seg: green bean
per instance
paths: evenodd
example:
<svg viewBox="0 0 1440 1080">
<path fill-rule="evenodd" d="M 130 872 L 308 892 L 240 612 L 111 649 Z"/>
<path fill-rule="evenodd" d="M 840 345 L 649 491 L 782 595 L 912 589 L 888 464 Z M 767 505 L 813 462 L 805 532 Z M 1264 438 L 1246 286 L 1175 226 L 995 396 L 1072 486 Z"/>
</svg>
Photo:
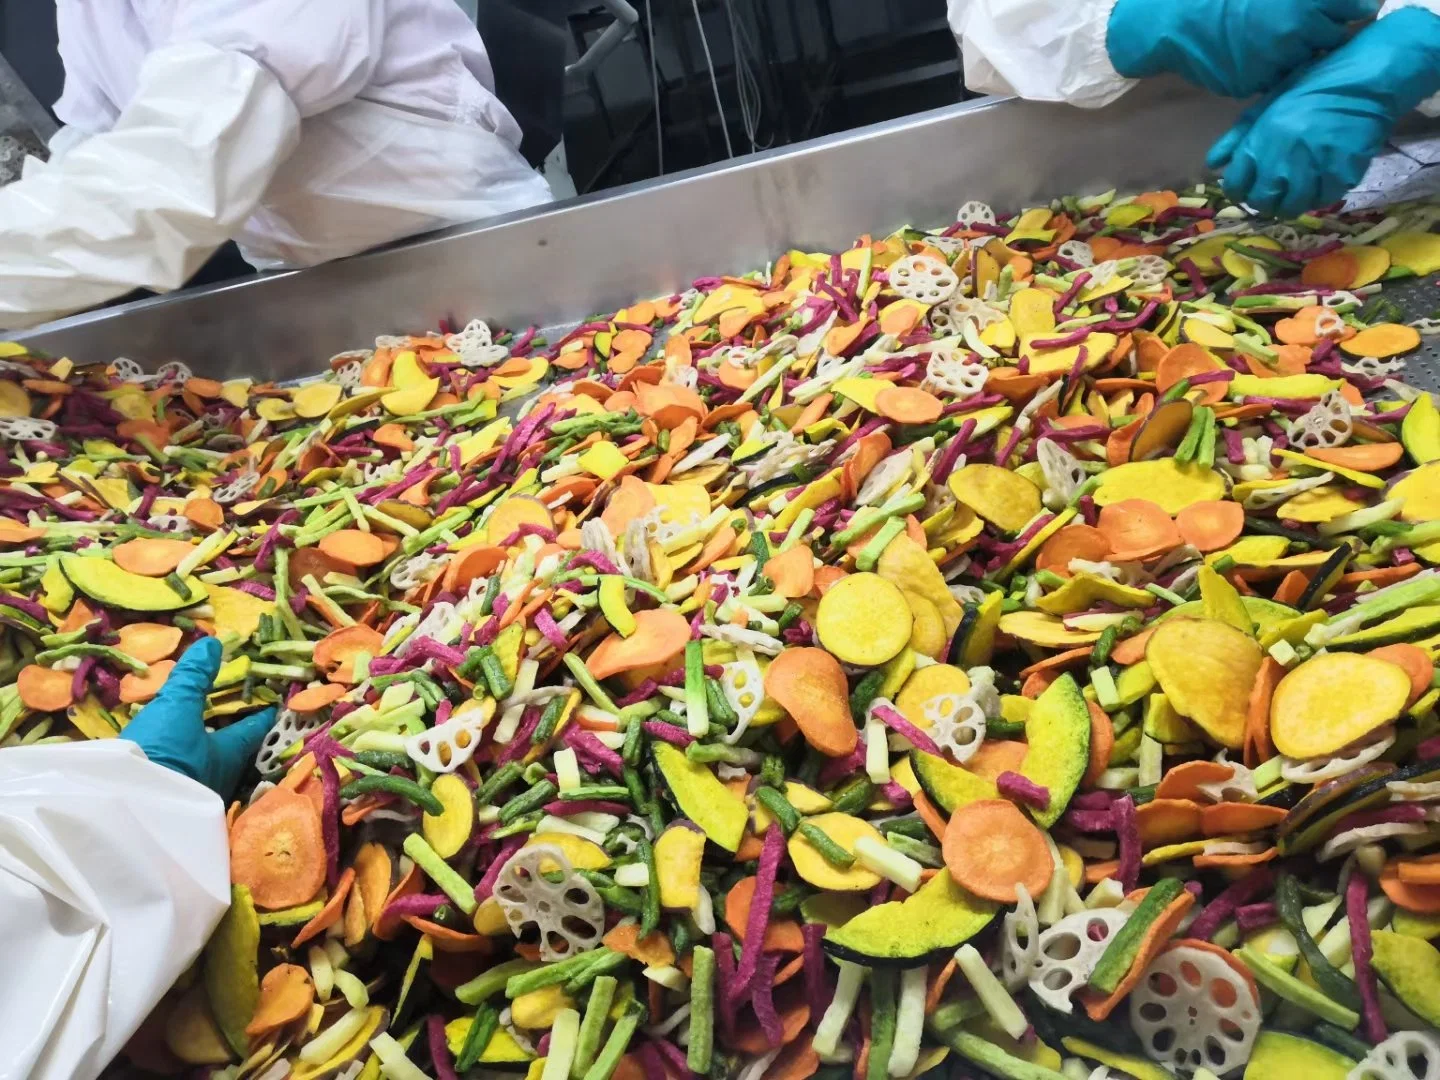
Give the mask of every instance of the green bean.
<svg viewBox="0 0 1440 1080">
<path fill-rule="evenodd" d="M 575 955 L 531 971 L 515 975 L 508 979 L 505 986 L 506 997 L 512 999 L 548 986 L 562 984 L 592 964 L 607 956 L 621 955 L 603 945 L 592 951 Z"/>
<path fill-rule="evenodd" d="M 477 1064 L 499 1026 L 499 1012 L 495 1007 L 487 1003 L 482 1003 L 478 1008 L 469 1029 L 461 1051 L 455 1061 L 455 1070 L 462 1073 Z"/>
<path fill-rule="evenodd" d="M 492 696 L 498 701 L 508 697 L 513 689 L 513 682 L 506 673 L 500 660 L 492 651 L 483 656 L 480 663 L 481 673 Z"/>
<path fill-rule="evenodd" d="M 640 774 L 638 770 L 627 765 L 622 769 L 622 779 L 626 788 L 628 797 L 638 811 L 649 802 L 649 795 L 645 788 Z"/>
<path fill-rule="evenodd" d="M 632 1004 L 617 1022 L 594 1064 L 585 1073 L 582 1080 L 610 1080 L 627 1049 L 636 1029 L 639 1025 L 643 1010 L 637 1005 Z"/>
<path fill-rule="evenodd" d="M 756 756 L 754 752 L 743 748 L 713 743 L 693 742 L 685 748 L 685 756 L 693 762 L 704 763 L 724 762 L 729 764 L 748 765 Z"/>
<path fill-rule="evenodd" d="M 411 833 L 404 840 L 402 849 L 467 916 L 472 915 L 478 905 L 473 885 L 447 864 L 419 833 Z"/>
<path fill-rule="evenodd" d="M 692 977 L 690 989 L 691 1010 L 689 1020 L 689 1042 L 687 1050 L 687 1064 L 692 1072 L 704 1074 L 709 1070 L 713 1049 L 714 1011 L 713 986 L 715 971 L 715 955 L 711 948 L 697 945 L 692 954 Z"/>
<path fill-rule="evenodd" d="M 1275 902 L 1282 924 L 1294 937 L 1319 989 L 1328 997 L 1347 1008 L 1358 1009 L 1362 1003 L 1355 983 L 1347 977 L 1324 955 L 1303 922 L 1301 894 L 1294 875 L 1285 873 L 1280 875 L 1276 883 Z"/>
<path fill-rule="evenodd" d="M 653 845 L 648 838 L 642 838 L 637 845 L 642 860 L 649 872 L 644 894 L 644 905 L 641 918 L 640 931 L 641 937 L 647 936 L 658 927 L 660 918 L 660 893 L 659 878 Z"/>
<path fill-rule="evenodd" d="M 570 1074 L 572 1080 L 579 1080 L 592 1064 L 600 1045 L 602 1036 L 619 981 L 612 976 L 596 976 L 591 990 L 577 1040 L 577 1044 Z"/>
<path fill-rule="evenodd" d="M 1190 388 L 1190 382 L 1188 378 L 1184 378 L 1170 387 L 1161 397 L 1160 402 L 1162 404 L 1181 399 L 1187 393 Z"/>
<path fill-rule="evenodd" d="M 780 791 L 768 786 L 760 786 L 756 792 L 756 798 L 780 823 L 787 837 L 799 827 L 801 821 L 799 813 Z"/>
<path fill-rule="evenodd" d="M 942 850 L 933 845 L 900 833 L 888 833 L 887 840 L 892 848 L 926 866 L 938 869 L 944 865 Z"/>
<path fill-rule="evenodd" d="M 560 799 L 565 800 L 579 800 L 583 799 L 604 800 L 622 800 L 631 797 L 631 791 L 625 786 L 612 784 L 582 784 L 581 786 L 560 793 Z"/>
<path fill-rule="evenodd" d="M 351 781 L 340 790 L 340 798 L 350 800 L 365 794 L 380 793 L 395 795 L 408 800 L 432 816 L 438 816 L 444 813 L 444 806 L 437 797 L 414 781 L 403 777 L 387 775 L 366 775 Z"/>
<path fill-rule="evenodd" d="M 902 835 L 914 840 L 926 841 L 932 835 L 923 821 L 915 817 L 893 819 L 879 823 L 878 827 L 887 839 L 893 835 Z"/>
<path fill-rule="evenodd" d="M 893 969 L 872 968 L 870 988 L 872 1007 L 871 1030 L 871 1043 L 865 1076 L 865 1080 L 887 1080 L 889 1062 L 893 1049 L 897 1020 L 896 974 Z"/>
<path fill-rule="evenodd" d="M 788 603 L 777 620 L 777 626 L 782 633 L 800 619 L 804 609 L 800 604 L 792 601 Z"/>
<path fill-rule="evenodd" d="M 540 746 L 548 742 L 553 736 L 560 720 L 565 711 L 568 695 L 564 695 L 553 698 L 547 704 L 531 737 L 532 745 Z"/>
<path fill-rule="evenodd" d="M 783 791 L 787 776 L 787 770 L 784 758 L 777 754 L 767 754 L 763 763 L 760 776 L 761 783 L 779 791 Z"/>
<path fill-rule="evenodd" d="M 1119 625 L 1112 625 L 1104 628 L 1094 645 L 1089 660 L 1090 668 L 1097 668 L 1106 664 L 1119 636 Z"/>
<path fill-rule="evenodd" d="M 866 808 L 873 799 L 875 787 L 869 780 L 858 776 L 837 793 L 832 794 L 833 811 L 839 813 L 854 814 Z"/>
<path fill-rule="evenodd" d="M 607 712 L 615 714 L 620 711 L 613 701 L 591 674 L 580 656 L 572 651 L 564 655 L 563 662 L 584 691 L 598 707 Z"/>
<path fill-rule="evenodd" d="M 564 984 L 564 991 L 572 997 L 583 991 L 594 980 L 609 971 L 617 969 L 627 963 L 629 958 L 622 953 L 612 952 L 602 956 L 597 956 L 593 962 L 570 977 Z"/>
<path fill-rule="evenodd" d="M 863 677 L 856 685 L 850 696 L 850 706 L 852 717 L 857 724 L 863 724 L 866 720 L 870 704 L 877 698 L 885 680 L 885 673 L 881 670 L 874 670 Z"/>
<path fill-rule="evenodd" d="M 685 683 L 686 725 L 691 735 L 700 736 L 708 732 L 709 718 L 708 700 L 706 695 L 702 643 L 698 641 L 689 641 L 685 648 Z"/>
<path fill-rule="evenodd" d="M 828 862 L 847 870 L 855 862 L 854 857 L 835 842 L 819 827 L 805 820 L 799 826 L 799 831 L 817 850 Z"/>
<path fill-rule="evenodd" d="M 394 768 L 400 768 L 413 769 L 415 763 L 403 752 L 368 750 L 355 753 L 353 760 L 366 766 L 386 772 Z"/>
<path fill-rule="evenodd" d="M 728 729 L 737 722 L 738 716 L 726 696 L 723 689 L 717 680 L 706 677 L 704 683 L 708 709 L 712 720 L 717 721 Z"/>
<path fill-rule="evenodd" d="M 639 766 L 642 750 L 643 721 L 636 717 L 632 717 L 626 727 L 625 738 L 621 753 L 622 759 L 628 767 Z"/>
<path fill-rule="evenodd" d="M 512 798 L 499 809 L 499 820 L 501 824 L 508 824 L 520 816 L 538 809 L 557 794 L 558 788 L 552 781 L 543 780 L 528 790 Z"/>
<path fill-rule="evenodd" d="M 487 805 L 491 803 L 496 795 L 520 779 L 524 768 L 519 763 L 513 761 L 506 764 L 499 769 L 481 785 L 476 794 L 476 802 L 481 805 Z"/>
</svg>

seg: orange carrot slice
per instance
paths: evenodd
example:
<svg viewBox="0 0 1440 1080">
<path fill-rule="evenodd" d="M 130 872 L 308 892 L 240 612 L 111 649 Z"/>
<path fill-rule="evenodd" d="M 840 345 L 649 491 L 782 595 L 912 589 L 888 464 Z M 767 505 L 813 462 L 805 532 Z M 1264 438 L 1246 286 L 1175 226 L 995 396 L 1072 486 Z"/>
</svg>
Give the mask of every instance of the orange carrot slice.
<svg viewBox="0 0 1440 1080">
<path fill-rule="evenodd" d="M 353 660 L 361 654 L 376 656 L 383 644 L 383 636 L 372 628 L 359 624 L 335 630 L 316 643 L 313 655 L 314 664 L 333 681 L 350 682 L 354 675 Z"/>
<path fill-rule="evenodd" d="M 267 972 L 260 984 L 260 995 L 253 1015 L 244 1032 L 253 1038 L 293 1023 L 307 1014 L 314 1003 L 315 988 L 308 969 L 294 964 L 281 964 Z"/>
<path fill-rule="evenodd" d="M 1155 799 L 1190 800 L 1198 802 L 1212 802 L 1212 798 L 1201 789 L 1199 785 L 1221 783 L 1233 778 L 1235 771 L 1232 766 L 1206 760 L 1198 760 L 1182 763 L 1173 767 L 1165 773 L 1156 789 Z"/>
<path fill-rule="evenodd" d="M 1233 544 L 1243 531 L 1245 520 L 1243 507 L 1238 503 L 1226 500 L 1203 500 L 1191 504 L 1180 511 L 1175 520 L 1175 524 L 1183 541 L 1206 553 L 1222 549 Z"/>
<path fill-rule="evenodd" d="M 1325 287 L 1337 289 L 1348 289 L 1359 273 L 1358 258 L 1346 250 L 1340 249 L 1318 257 L 1307 262 L 1301 273 L 1301 281 L 1304 285 L 1312 287 Z"/>
<path fill-rule="evenodd" d="M 47 712 L 64 710 L 74 703 L 72 691 L 73 676 L 70 672 L 51 669 L 32 663 L 21 670 L 16 681 L 21 702 L 29 709 Z"/>
<path fill-rule="evenodd" d="M 1088 764 L 1082 780 L 1082 787 L 1092 787 L 1108 767 L 1115 740 L 1113 723 L 1104 709 L 1094 702 L 1088 702 L 1091 725 L 1091 733 Z"/>
<path fill-rule="evenodd" d="M 1397 643 L 1370 650 L 1370 656 L 1392 663 L 1406 671 L 1411 681 L 1411 693 L 1407 705 L 1412 704 L 1431 688 L 1434 666 L 1427 651 L 1415 645 L 1407 643 Z"/>
<path fill-rule="evenodd" d="M 184 634 L 179 628 L 157 623 L 131 623 L 118 630 L 118 649 L 147 664 L 154 664 L 172 657 L 179 647 Z"/>
<path fill-rule="evenodd" d="M 1418 885 L 1440 886 L 1440 862 L 1426 862 L 1418 860 L 1411 860 L 1401 859 L 1396 861 L 1400 880 L 1405 884 Z"/>
<path fill-rule="evenodd" d="M 955 881 L 975 895 L 1005 903 L 1017 902 L 1017 885 L 1024 884 L 1032 896 L 1039 895 L 1045 890 L 1053 871 L 1053 864 L 1043 833 L 1012 803 L 1004 799 L 987 799 L 965 804 L 952 814 L 942 842 L 945 863 Z"/>
<path fill-rule="evenodd" d="M 1136 663 L 1144 659 L 1146 644 L 1156 628 L 1152 626 L 1143 630 L 1139 633 L 1117 643 L 1111 654 L 1112 661 L 1122 666 L 1128 666 Z"/>
<path fill-rule="evenodd" d="M 321 832 L 320 815 L 307 797 L 277 786 L 266 793 L 239 816 L 230 834 L 232 881 L 248 887 L 256 906 L 269 910 L 278 910 L 303 904 L 311 900 L 325 883 L 326 855 Z"/>
<path fill-rule="evenodd" d="M 790 600 L 808 595 L 814 586 L 814 556 L 808 546 L 800 544 L 767 560 L 763 568 L 763 573 L 773 584 L 776 593 Z"/>
<path fill-rule="evenodd" d="M 1400 442 L 1387 443 L 1366 443 L 1330 448 L 1307 448 L 1304 454 L 1326 463 L 1361 472 L 1378 472 L 1396 464 L 1403 455 L 1404 449 Z"/>
<path fill-rule="evenodd" d="M 735 1050 L 745 1054 L 758 1055 L 766 1053 L 771 1049 L 764 1032 L 756 1022 L 746 1025 L 740 1025 L 741 1030 L 731 1034 L 728 1044 Z M 810 1008 L 802 999 L 778 1012 L 782 1030 L 782 1045 L 792 1043 L 805 1028 L 810 1016 Z"/>
<path fill-rule="evenodd" d="M 1236 833 L 1243 833 L 1272 827 L 1285 817 L 1287 812 L 1284 808 L 1259 804 L 1239 802 L 1222 802 L 1205 807 L 1202 813 L 1201 824 L 1205 835 L 1210 837 Z"/>
<path fill-rule="evenodd" d="M 497 546 L 481 545 L 465 549 L 447 565 L 444 580 L 446 590 L 463 593 L 476 578 L 487 576 L 503 565 L 507 557 L 506 550 Z"/>
<path fill-rule="evenodd" d="M 690 637 L 689 623 L 677 611 L 664 609 L 647 609 L 635 613 L 636 629 L 628 638 L 615 633 L 600 642 L 585 663 L 595 679 L 603 679 L 619 673 L 654 664 L 668 664 L 681 653 Z"/>
<path fill-rule="evenodd" d="M 1310 583 L 1310 575 L 1301 570 L 1294 570 L 1285 575 L 1276 589 L 1273 598 L 1277 602 L 1292 606 L 1298 606 L 1299 601 L 1304 594 Z"/>
<path fill-rule="evenodd" d="M 1172 348 L 1160 362 L 1156 370 L 1156 389 L 1163 394 L 1180 381 L 1207 372 L 1225 370 L 1225 365 L 1208 350 L 1202 346 L 1190 343 L 1183 343 Z M 1192 392 L 1194 400 L 1201 404 L 1213 404 L 1225 399 L 1228 383 L 1221 381 L 1200 384 Z"/>
<path fill-rule="evenodd" d="M 1049 571 L 1063 577 L 1071 577 L 1069 563 L 1073 559 L 1098 562 L 1106 560 L 1111 555 L 1111 544 L 1105 534 L 1095 527 L 1082 524 L 1066 526 L 1054 534 L 1042 545 L 1036 557 L 1036 569 Z"/>
<path fill-rule="evenodd" d="M 964 768 L 977 775 L 992 781 L 996 780 L 1001 773 L 1008 771 L 1020 771 L 1028 751 L 1026 744 L 1015 740 L 994 739 L 986 741 L 965 763 Z"/>
<path fill-rule="evenodd" d="M 184 504 L 183 516 L 195 526 L 206 531 L 214 531 L 224 524 L 224 510 L 210 498 L 203 499 L 191 499 Z"/>
<path fill-rule="evenodd" d="M 42 530 L 23 525 L 10 518 L 0 518 L 0 543 L 7 544 L 24 544 L 40 538 L 45 534 Z"/>
<path fill-rule="evenodd" d="M 332 558 L 355 567 L 368 567 L 383 561 L 387 554 L 386 544 L 376 534 L 356 529 L 341 529 L 322 538 L 317 545 L 321 551 Z"/>
<path fill-rule="evenodd" d="M 1158 504 L 1144 499 L 1128 499 L 1101 508 L 1096 526 L 1111 544 L 1113 560 L 1120 561 L 1142 560 L 1156 556 L 1179 546 L 1183 541 L 1176 524 Z"/>
<path fill-rule="evenodd" d="M 1275 690 L 1285 673 L 1285 668 L 1272 657 L 1266 655 L 1263 661 L 1247 701 L 1247 714 L 1243 746 L 1243 758 L 1247 766 L 1255 767 L 1275 756 L 1276 750 L 1270 734 L 1270 706 Z"/>
<path fill-rule="evenodd" d="M 821 753 L 831 757 L 842 757 L 855 750 L 859 734 L 850 711 L 846 676 L 838 660 L 823 648 L 801 647 L 786 650 L 773 660 L 764 676 L 765 692 L 785 709 L 796 721 L 807 743 Z"/>
<path fill-rule="evenodd" d="M 293 711 L 301 713 L 315 711 L 335 702 L 347 692 L 343 686 L 333 683 L 326 683 L 307 687 L 291 697 L 286 705 Z"/>
<path fill-rule="evenodd" d="M 303 926 L 292 942 L 292 948 L 297 948 L 337 923 L 342 918 L 347 897 L 356 879 L 354 867 L 347 867 L 338 881 L 334 892 L 327 900 L 322 909 Z"/>
<path fill-rule="evenodd" d="M 664 966 L 674 964 L 676 958 L 674 950 L 668 938 L 657 929 L 641 938 L 639 925 L 633 922 L 618 924 L 603 936 L 602 944 L 633 959 L 646 966 Z"/>
<path fill-rule="evenodd" d="M 148 577 L 163 577 L 175 570 L 194 550 L 194 545 L 186 540 L 137 539 L 129 540 L 112 550 L 111 557 L 119 568 Z"/>
<path fill-rule="evenodd" d="M 1410 874 L 1416 873 L 1413 867 L 1440 863 L 1440 853 L 1424 856 L 1389 860 L 1383 869 L 1379 880 L 1382 890 L 1391 901 L 1401 908 L 1417 914 L 1440 914 L 1440 885 L 1415 884 L 1404 881 L 1400 876 L 1402 864 L 1409 864 L 1412 868 Z"/>
<path fill-rule="evenodd" d="M 1136 819 L 1142 843 L 1147 849 L 1174 843 L 1193 838 L 1199 834 L 1202 826 L 1202 806 L 1197 802 L 1186 799 L 1162 799 L 1156 798 L 1136 809 Z"/>
<path fill-rule="evenodd" d="M 748 922 L 748 917 L 758 878 L 752 875 L 738 880 L 726 895 L 724 918 L 738 941 L 744 943 Z M 799 924 L 793 920 L 772 918 L 766 929 L 763 946 L 764 951 L 804 952 L 804 938 Z"/>
<path fill-rule="evenodd" d="M 175 664 L 173 660 L 164 660 L 150 665 L 148 671 L 144 674 L 130 673 L 121 678 L 119 688 L 120 700 L 124 703 L 141 703 L 153 699 L 161 690 Z"/>
<path fill-rule="evenodd" d="M 939 398 L 923 389 L 897 386 L 881 391 L 875 398 L 877 411 L 887 418 L 899 423 L 914 424 L 926 424 L 935 422 L 942 414 L 943 404 Z"/>
</svg>

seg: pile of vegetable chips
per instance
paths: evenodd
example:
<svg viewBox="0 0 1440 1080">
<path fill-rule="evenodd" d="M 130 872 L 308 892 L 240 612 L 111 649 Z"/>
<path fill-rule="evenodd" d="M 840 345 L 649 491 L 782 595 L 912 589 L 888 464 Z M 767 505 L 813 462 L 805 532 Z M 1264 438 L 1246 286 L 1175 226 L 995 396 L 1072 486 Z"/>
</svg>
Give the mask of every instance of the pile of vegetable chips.
<svg viewBox="0 0 1440 1080">
<path fill-rule="evenodd" d="M 1440 269 L 1439 211 L 1426 205 L 1266 226 L 1202 188 L 1062 201 L 1004 216 L 971 202 L 948 228 L 864 237 L 841 253 L 786 252 L 763 269 L 636 303 L 552 341 L 475 322 L 335 356 L 324 376 L 292 388 L 0 348 L 0 738 L 8 745 L 113 737 L 160 688 L 187 643 L 214 634 L 227 656 L 206 710 L 213 726 L 272 702 L 281 714 L 229 819 L 234 904 L 203 956 L 159 1006 L 124 1054 L 142 1072 L 232 1080 L 411 1079 L 513 1071 L 537 1080 L 900 1080 L 940 1069 L 1012 1080 L 1201 1077 L 1401 1080 L 1440 1077 L 1440 689 L 1440 411 L 1406 380 L 1406 361 L 1440 322 L 1405 322 L 1383 283 Z"/>
</svg>

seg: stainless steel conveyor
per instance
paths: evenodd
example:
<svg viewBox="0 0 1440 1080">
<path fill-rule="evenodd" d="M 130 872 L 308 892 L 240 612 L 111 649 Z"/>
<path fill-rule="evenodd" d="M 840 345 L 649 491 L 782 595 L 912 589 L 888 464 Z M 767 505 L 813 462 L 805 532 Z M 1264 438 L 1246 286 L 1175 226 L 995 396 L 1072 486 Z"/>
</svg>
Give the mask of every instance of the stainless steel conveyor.
<svg viewBox="0 0 1440 1080">
<path fill-rule="evenodd" d="M 1104 110 L 1090 111 L 1009 99 L 982 99 L 528 212 L 459 228 L 307 271 L 261 276 L 89 313 L 43 327 L 21 338 L 39 349 L 83 361 L 128 356 L 150 369 L 177 358 L 205 376 L 295 379 L 317 372 L 334 353 L 368 345 L 379 334 L 416 332 L 481 316 L 496 326 L 569 327 L 591 314 L 683 288 L 696 277 L 748 271 L 790 247 L 831 250 L 848 246 L 859 233 L 949 222 L 961 202 L 977 198 L 1009 211 L 1067 194 L 1098 193 L 1114 186 L 1133 191 L 1191 183 L 1203 174 L 1204 152 L 1237 115 L 1240 104 L 1203 95 L 1181 84 L 1155 79 Z"/>
</svg>

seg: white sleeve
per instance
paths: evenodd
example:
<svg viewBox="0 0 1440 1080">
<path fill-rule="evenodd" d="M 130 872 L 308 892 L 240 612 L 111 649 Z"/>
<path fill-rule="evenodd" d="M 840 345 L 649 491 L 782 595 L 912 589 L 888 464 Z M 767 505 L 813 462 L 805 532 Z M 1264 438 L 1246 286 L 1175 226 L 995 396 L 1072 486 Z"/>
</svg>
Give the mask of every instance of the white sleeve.
<svg viewBox="0 0 1440 1080">
<path fill-rule="evenodd" d="M 206 787 L 148 761 L 139 747 L 122 739 L 82 744 L 11 748 L 0 751 L 0 948 L 5 968 L 0 987 L 0 1080 L 92 1080 L 121 1049 L 143 1019 L 196 956 L 229 904 L 229 867 L 223 803 Z"/>
<path fill-rule="evenodd" d="M 1106 42 L 1109 18 L 1117 0 L 949 0 L 949 19 L 952 30 L 961 43 L 966 84 L 971 90 L 997 94 L 1016 94 L 1028 100 L 1060 102 L 1095 109 L 1111 103 L 1136 83 L 1118 74 L 1110 60 Z"/>
<path fill-rule="evenodd" d="M 177 288 L 251 215 L 276 170 L 297 144 L 299 125 L 297 108 L 274 75 L 250 56 L 200 42 L 161 48 L 145 60 L 135 96 L 110 131 L 90 137 L 52 165 L 0 190 L 0 327 L 23 328 L 101 303 L 140 286 L 161 292 Z"/>
</svg>

